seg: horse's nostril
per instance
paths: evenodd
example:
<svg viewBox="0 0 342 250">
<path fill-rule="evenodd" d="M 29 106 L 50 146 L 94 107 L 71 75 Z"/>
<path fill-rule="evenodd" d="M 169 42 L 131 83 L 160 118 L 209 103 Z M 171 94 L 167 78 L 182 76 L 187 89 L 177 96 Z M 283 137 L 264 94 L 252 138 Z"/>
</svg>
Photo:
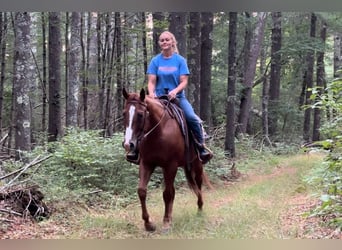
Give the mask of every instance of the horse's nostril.
<svg viewBox="0 0 342 250">
<path fill-rule="evenodd" d="M 135 149 L 135 147 L 134 143 L 130 142 L 130 148 L 131 150 Z"/>
<path fill-rule="evenodd" d="M 130 147 L 132 147 L 131 144 L 132 143 L 129 143 L 123 142 L 122 145 L 126 152 L 131 151 L 132 148 Z"/>
</svg>

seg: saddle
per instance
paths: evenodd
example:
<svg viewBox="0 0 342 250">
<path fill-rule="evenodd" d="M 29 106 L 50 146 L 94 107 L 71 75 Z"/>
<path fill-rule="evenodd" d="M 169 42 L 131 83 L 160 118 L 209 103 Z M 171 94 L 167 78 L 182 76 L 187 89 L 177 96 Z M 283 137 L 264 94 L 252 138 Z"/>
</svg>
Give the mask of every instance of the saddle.
<svg viewBox="0 0 342 250">
<path fill-rule="evenodd" d="M 165 106 L 166 110 L 172 118 L 176 120 L 179 125 L 185 140 L 185 143 L 186 147 L 189 147 L 189 135 L 186 120 L 183 111 L 180 107 L 177 99 L 170 101 L 167 96 L 162 96 L 160 97 L 159 98 L 160 102 Z"/>
<path fill-rule="evenodd" d="M 180 108 L 179 103 L 177 98 L 170 101 L 168 97 L 166 96 L 161 96 L 157 99 L 159 99 L 161 103 L 165 106 L 166 110 L 173 119 L 175 119 L 180 127 L 185 143 L 185 150 L 186 164 L 188 169 L 190 170 L 191 166 L 191 162 L 190 147 L 192 141 L 195 146 L 195 149 L 197 153 L 198 157 L 202 162 L 206 163 L 206 161 L 203 161 L 199 155 L 198 148 L 201 144 L 196 140 L 191 131 L 189 132 L 186 120 L 184 114 L 183 110 Z"/>
</svg>

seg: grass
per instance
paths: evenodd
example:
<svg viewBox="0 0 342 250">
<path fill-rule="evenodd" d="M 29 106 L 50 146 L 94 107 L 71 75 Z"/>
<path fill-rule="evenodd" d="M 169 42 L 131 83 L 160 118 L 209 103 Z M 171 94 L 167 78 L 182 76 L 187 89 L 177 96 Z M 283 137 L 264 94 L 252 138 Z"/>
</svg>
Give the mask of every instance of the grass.
<svg viewBox="0 0 342 250">
<path fill-rule="evenodd" d="M 322 155 L 297 155 L 288 157 L 279 157 L 273 160 L 268 160 L 264 165 L 259 161 L 258 166 L 253 166 L 253 171 L 244 176 L 240 181 L 218 186 L 213 190 L 204 189 L 204 210 L 201 214 L 197 212 L 196 199 L 195 195 L 186 188 L 182 187 L 176 190 L 176 194 L 173 213 L 173 228 L 168 234 L 161 233 L 162 220 L 164 209 L 162 198 L 162 188 L 148 192 L 148 207 L 151 217 L 157 226 L 157 232 L 149 233 L 144 231 L 140 208 L 138 201 L 125 208 L 101 209 L 79 209 L 74 213 L 69 211 L 65 218 L 61 218 L 59 213 L 54 213 L 50 219 L 44 222 L 40 227 L 50 227 L 54 224 L 61 225 L 55 229 L 53 238 L 71 238 L 128 239 L 132 238 L 165 239 L 275 239 L 292 238 L 296 236 L 295 228 L 290 232 L 283 232 L 281 215 L 290 208 L 289 199 L 301 192 L 310 193 L 310 188 L 305 185 L 302 179 L 309 169 L 322 161 Z"/>
</svg>

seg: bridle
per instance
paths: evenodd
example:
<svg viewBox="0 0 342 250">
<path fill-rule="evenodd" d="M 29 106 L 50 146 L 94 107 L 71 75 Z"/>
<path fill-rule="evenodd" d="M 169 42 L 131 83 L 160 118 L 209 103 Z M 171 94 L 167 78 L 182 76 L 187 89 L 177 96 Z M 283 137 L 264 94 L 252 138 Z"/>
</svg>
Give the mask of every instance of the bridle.
<svg viewBox="0 0 342 250">
<path fill-rule="evenodd" d="M 126 106 L 128 106 L 132 105 L 136 107 L 137 105 L 142 106 L 143 106 L 143 118 L 142 116 L 143 123 L 141 127 L 140 127 L 141 129 L 138 134 L 137 137 L 137 143 L 141 140 L 144 135 L 144 129 L 145 125 L 146 117 L 148 113 L 147 108 L 147 104 L 141 101 L 140 101 L 133 99 L 134 100 L 127 101 Z"/>
<path fill-rule="evenodd" d="M 166 110 L 164 107 L 164 110 L 163 114 L 157 124 L 151 128 L 148 132 L 144 134 L 143 138 L 145 138 L 155 130 L 161 123 L 166 114 Z"/>
<path fill-rule="evenodd" d="M 134 100 L 127 101 L 127 104 L 131 104 L 135 106 L 138 105 L 143 106 L 143 123 L 141 127 L 142 128 L 141 131 L 139 131 L 137 138 L 137 143 L 138 145 L 140 141 L 148 136 L 160 125 L 166 114 L 166 109 L 164 106 L 164 110 L 162 115 L 158 122 L 148 131 L 146 133 L 144 132 L 145 124 L 148 114 L 149 116 L 149 112 L 147 109 L 147 104 L 144 102 L 136 100 L 132 99 Z"/>
</svg>

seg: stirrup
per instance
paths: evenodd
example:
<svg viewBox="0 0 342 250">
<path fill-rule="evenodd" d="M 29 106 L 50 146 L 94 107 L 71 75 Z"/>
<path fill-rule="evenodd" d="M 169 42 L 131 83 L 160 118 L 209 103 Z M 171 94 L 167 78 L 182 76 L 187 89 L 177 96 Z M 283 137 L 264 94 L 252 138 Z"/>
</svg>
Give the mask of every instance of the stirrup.
<svg viewBox="0 0 342 250">
<path fill-rule="evenodd" d="M 206 164 L 207 163 L 213 158 L 213 154 L 211 150 L 207 147 L 205 146 L 207 145 L 201 145 L 198 149 L 198 156 L 202 163 L 202 164 Z"/>
</svg>

